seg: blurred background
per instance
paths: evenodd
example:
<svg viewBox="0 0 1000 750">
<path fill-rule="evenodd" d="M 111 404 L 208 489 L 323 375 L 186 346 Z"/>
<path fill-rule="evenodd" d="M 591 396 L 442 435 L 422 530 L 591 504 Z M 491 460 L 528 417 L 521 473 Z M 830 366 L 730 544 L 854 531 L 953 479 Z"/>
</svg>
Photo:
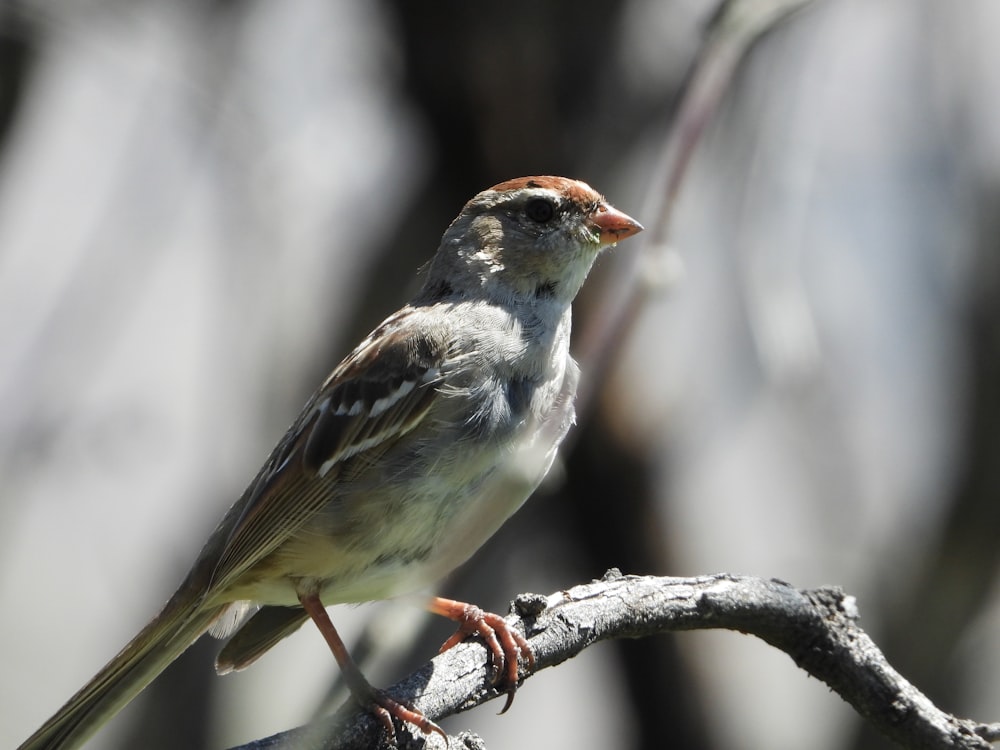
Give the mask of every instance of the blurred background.
<svg viewBox="0 0 1000 750">
<path fill-rule="evenodd" d="M 0 746 L 22 741 L 131 637 L 171 593 L 225 508 L 235 500 L 313 389 L 354 343 L 414 291 L 417 271 L 465 200 L 503 178 L 548 172 L 583 178 L 650 227 L 664 190 L 658 164 L 715 4 L 691 0 L 469 3 L 341 0 L 227 1 L 5 0 L 0 9 Z M 1000 153 L 1000 6 L 988 0 L 819 0 L 764 35 L 745 58 L 695 154 L 674 213 L 668 250 L 647 247 L 640 270 L 657 289 L 643 304 L 550 481 L 474 560 L 439 589 L 499 612 L 518 591 L 548 593 L 601 575 L 611 565 L 636 574 L 687 575 L 725 571 L 781 578 L 801 588 L 836 583 L 858 597 L 863 625 L 903 673 L 947 711 L 984 721 L 1000 721 Z M 444 721 L 446 729 L 479 731 L 491 747 L 762 749 L 886 748 L 838 697 L 765 644 L 733 632 L 702 632 L 591 647 L 579 658 L 531 678 L 503 718 L 496 703 Z M 220 748 L 291 728 L 321 711 L 337 670 L 317 632 L 307 626 L 244 673 L 217 679 L 210 665 L 219 644 L 206 637 L 91 742 L 97 748 Z M 388 685 L 431 656 L 451 629 L 407 603 L 334 608 L 332 619 L 362 654 L 371 681 Z M 603 257 L 575 310 L 580 342 L 632 288 L 621 271 L 642 248 L 642 235 Z"/>
</svg>

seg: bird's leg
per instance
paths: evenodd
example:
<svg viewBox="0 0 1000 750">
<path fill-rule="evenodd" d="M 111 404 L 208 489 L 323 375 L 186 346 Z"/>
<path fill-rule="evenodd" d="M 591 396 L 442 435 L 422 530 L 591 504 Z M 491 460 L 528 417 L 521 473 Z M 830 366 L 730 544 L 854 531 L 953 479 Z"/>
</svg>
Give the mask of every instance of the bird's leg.
<svg viewBox="0 0 1000 750">
<path fill-rule="evenodd" d="M 494 683 L 501 675 L 506 684 L 507 700 L 500 714 L 506 712 L 511 704 L 518 685 L 518 657 L 524 654 L 529 672 L 534 669 L 534 656 L 526 639 L 499 615 L 487 612 L 474 605 L 434 596 L 426 607 L 432 612 L 460 623 L 458 629 L 441 647 L 440 653 L 456 645 L 469 635 L 478 634 L 484 639 L 491 655 Z"/>
<path fill-rule="evenodd" d="M 336 630 L 324 606 L 316 594 L 300 595 L 299 599 L 303 607 L 320 631 L 330 647 L 352 695 L 359 704 L 373 713 L 382 724 L 392 742 L 395 743 L 395 731 L 391 716 L 416 726 L 424 733 L 436 732 L 447 740 L 447 735 L 440 727 L 420 712 L 403 705 L 369 683 L 351 657 L 345 645 Z"/>
</svg>

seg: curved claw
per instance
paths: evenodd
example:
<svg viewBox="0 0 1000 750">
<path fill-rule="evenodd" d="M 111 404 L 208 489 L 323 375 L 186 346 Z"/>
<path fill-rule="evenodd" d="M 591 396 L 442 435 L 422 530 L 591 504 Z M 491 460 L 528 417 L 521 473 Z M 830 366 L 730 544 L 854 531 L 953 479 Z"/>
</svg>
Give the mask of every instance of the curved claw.
<svg viewBox="0 0 1000 750">
<path fill-rule="evenodd" d="M 449 738 L 442 728 L 418 710 L 409 707 L 397 701 L 381 690 L 373 689 L 369 697 L 369 701 L 365 708 L 372 712 L 384 727 L 390 743 L 395 746 L 395 731 L 392 721 L 393 716 L 401 721 L 410 723 L 420 729 L 422 733 L 427 734 L 434 732 L 442 736 L 447 744 Z"/>
<path fill-rule="evenodd" d="M 492 683 L 497 684 L 501 682 L 506 684 L 507 700 L 500 714 L 505 713 L 511 705 L 518 685 L 519 656 L 524 655 L 528 674 L 534 670 L 535 662 L 530 646 L 524 636 L 510 625 L 499 615 L 485 611 L 474 605 L 436 597 L 429 604 L 430 611 L 458 622 L 459 626 L 455 633 L 445 641 L 440 650 L 444 652 L 461 642 L 469 635 L 478 634 L 483 638 L 491 656 Z"/>
</svg>

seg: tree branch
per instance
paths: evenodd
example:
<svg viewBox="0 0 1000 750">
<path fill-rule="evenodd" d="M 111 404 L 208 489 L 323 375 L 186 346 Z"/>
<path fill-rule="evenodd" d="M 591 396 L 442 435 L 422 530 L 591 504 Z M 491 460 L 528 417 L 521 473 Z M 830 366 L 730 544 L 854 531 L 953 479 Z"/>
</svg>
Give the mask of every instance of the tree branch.
<svg viewBox="0 0 1000 750">
<path fill-rule="evenodd" d="M 603 579 L 550 595 L 522 594 L 514 601 L 512 621 L 524 626 L 535 655 L 536 671 L 566 661 L 595 642 L 616 638 L 641 638 L 661 633 L 701 629 L 729 629 L 751 634 L 789 654 L 799 667 L 828 685 L 887 737 L 907 748 L 990 749 L 990 742 L 1000 740 L 1000 723 L 984 724 L 957 718 L 942 711 L 890 666 L 874 642 L 859 628 L 855 600 L 835 587 L 801 591 L 779 581 L 723 574 L 690 578 L 624 576 L 612 570 Z M 439 656 L 388 690 L 393 696 L 416 707 L 434 720 L 466 710 L 504 694 L 487 686 L 486 650 L 479 640 L 466 642 Z M 261 750 L 281 747 L 332 750 L 375 747 L 382 732 L 379 723 L 350 704 L 328 719 L 244 745 L 233 750 Z M 440 737 L 408 736 L 404 729 L 398 737 L 400 747 L 444 748 Z M 450 740 L 450 748 L 485 748 L 478 736 L 462 734 Z"/>
</svg>

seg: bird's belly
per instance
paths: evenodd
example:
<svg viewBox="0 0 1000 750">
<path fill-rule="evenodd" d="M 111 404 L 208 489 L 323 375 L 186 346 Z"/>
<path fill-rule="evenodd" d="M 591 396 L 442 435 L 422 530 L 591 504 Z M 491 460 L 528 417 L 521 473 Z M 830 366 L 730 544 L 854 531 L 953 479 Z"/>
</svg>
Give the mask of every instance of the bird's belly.
<svg viewBox="0 0 1000 750">
<path fill-rule="evenodd" d="M 546 384 L 545 391 L 520 394 L 522 411 L 508 408 L 517 402 L 517 393 L 507 401 L 507 408 L 479 409 L 476 420 L 459 415 L 445 423 L 465 425 L 465 430 L 396 452 L 383 453 L 376 473 L 346 464 L 342 472 L 352 477 L 329 502 L 246 577 L 238 598 L 273 604 L 294 604 L 298 594 L 307 591 L 319 593 L 326 604 L 368 601 L 396 596 L 426 588 L 467 560 L 527 499 L 544 477 L 573 418 L 572 398 L 576 376 Z M 492 420 L 494 414 L 502 424 L 484 425 L 482 417 Z M 544 408 L 531 401 L 541 398 Z"/>
<path fill-rule="evenodd" d="M 268 562 L 268 574 L 258 578 L 260 588 L 244 598 L 275 604 L 295 604 L 298 590 L 315 589 L 326 604 L 368 601 L 392 597 L 424 589 L 467 560 L 520 507 L 545 475 L 555 451 L 554 446 L 508 452 L 503 461 L 478 461 L 475 452 L 463 451 L 465 471 L 427 472 L 421 481 L 385 485 L 376 492 L 348 499 L 337 511 L 323 512 L 274 553 Z M 295 572 L 295 578 L 275 576 L 275 568 Z"/>
</svg>

